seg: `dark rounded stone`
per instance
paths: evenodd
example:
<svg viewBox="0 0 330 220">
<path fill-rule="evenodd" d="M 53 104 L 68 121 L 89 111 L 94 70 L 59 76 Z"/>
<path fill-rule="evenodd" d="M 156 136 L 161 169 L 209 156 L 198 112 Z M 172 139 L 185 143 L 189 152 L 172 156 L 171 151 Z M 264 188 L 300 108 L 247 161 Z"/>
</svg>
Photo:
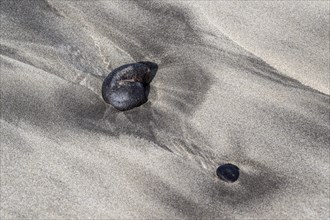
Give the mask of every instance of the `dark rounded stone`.
<svg viewBox="0 0 330 220">
<path fill-rule="evenodd" d="M 158 69 L 158 65 L 154 63 L 145 61 L 147 62 L 141 62 L 123 65 L 113 70 L 105 79 L 102 86 L 102 95 L 105 102 L 110 104 L 120 111 L 128 110 L 139 106 L 147 102 L 149 93 L 150 86 L 149 85 L 155 76 Z"/>
<path fill-rule="evenodd" d="M 227 163 L 229 164 L 224 164 L 218 167 L 216 171 L 217 176 L 221 179 L 227 182 L 236 182 L 239 177 L 239 168 L 237 166 Z"/>
</svg>

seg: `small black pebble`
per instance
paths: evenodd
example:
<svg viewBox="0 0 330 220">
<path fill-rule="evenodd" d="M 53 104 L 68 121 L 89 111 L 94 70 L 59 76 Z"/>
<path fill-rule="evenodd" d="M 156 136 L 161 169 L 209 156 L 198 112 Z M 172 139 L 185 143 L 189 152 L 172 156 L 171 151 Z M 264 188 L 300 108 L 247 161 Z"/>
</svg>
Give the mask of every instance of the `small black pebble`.
<svg viewBox="0 0 330 220">
<path fill-rule="evenodd" d="M 217 176 L 221 179 L 227 182 L 235 182 L 239 177 L 239 168 L 236 166 L 232 164 L 222 164 L 224 165 L 219 166 L 216 171 Z"/>
<path fill-rule="evenodd" d="M 147 62 L 141 62 L 123 65 L 113 70 L 105 79 L 102 86 L 102 95 L 105 102 L 110 104 L 120 111 L 128 110 L 139 106 L 147 102 L 150 87 L 148 86 L 153 79 L 158 69 L 158 65 L 154 63 L 145 61 Z"/>
</svg>

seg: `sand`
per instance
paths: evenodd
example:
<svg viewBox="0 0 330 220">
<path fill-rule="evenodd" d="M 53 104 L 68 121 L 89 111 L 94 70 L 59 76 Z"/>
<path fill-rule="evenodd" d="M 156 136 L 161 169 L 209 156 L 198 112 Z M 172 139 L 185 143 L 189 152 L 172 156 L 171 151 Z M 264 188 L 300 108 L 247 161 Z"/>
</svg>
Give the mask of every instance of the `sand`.
<svg viewBox="0 0 330 220">
<path fill-rule="evenodd" d="M 1 46 L 0 50 L 1 76 L 1 219 L 252 219 L 329 219 L 330 178 L 329 55 L 329 2 L 293 2 L 166 1 L 145 2 L 141 1 L 9 1 L 1 1 Z M 103 80 L 114 68 L 125 64 L 146 60 L 158 63 L 159 69 L 151 85 L 149 101 L 140 107 L 124 112 L 117 111 L 102 100 L 101 87 Z M 226 183 L 216 176 L 216 168 L 223 163 L 232 163 L 240 167 L 240 179 L 234 183 Z"/>
</svg>

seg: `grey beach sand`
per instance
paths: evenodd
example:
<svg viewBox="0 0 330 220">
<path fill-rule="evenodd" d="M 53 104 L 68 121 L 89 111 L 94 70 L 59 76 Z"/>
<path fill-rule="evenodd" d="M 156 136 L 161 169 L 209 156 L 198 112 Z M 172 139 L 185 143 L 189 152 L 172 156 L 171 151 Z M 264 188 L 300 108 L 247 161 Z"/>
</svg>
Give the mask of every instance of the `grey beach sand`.
<svg viewBox="0 0 330 220">
<path fill-rule="evenodd" d="M 0 52 L 1 74 L 1 198 L 0 219 L 252 219 L 329 219 L 330 176 L 329 61 L 329 2 L 283 1 L 277 2 L 205 1 L 86 1 L 32 0 L 25 1 L 1 0 L 1 37 Z M 159 68 L 150 88 L 149 101 L 140 107 L 121 112 L 104 102 L 101 93 L 102 81 L 112 70 L 122 65 L 140 61 L 156 62 Z M 232 163 L 240 168 L 240 178 L 234 183 L 227 183 L 216 177 L 215 169 L 223 163 Z"/>
</svg>

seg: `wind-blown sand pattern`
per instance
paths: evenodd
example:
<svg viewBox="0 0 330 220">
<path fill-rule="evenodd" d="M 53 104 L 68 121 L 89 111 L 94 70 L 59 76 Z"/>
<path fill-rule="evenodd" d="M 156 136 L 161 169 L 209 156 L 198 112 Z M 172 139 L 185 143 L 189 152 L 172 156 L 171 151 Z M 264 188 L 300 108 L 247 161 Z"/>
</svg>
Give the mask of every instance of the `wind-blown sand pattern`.
<svg viewBox="0 0 330 220">
<path fill-rule="evenodd" d="M 9 1 L 1 1 L 1 200 L 0 219 L 38 218 L 43 219 L 102 219 L 245 219 L 249 218 L 276 219 L 294 218 L 329 219 L 330 122 L 329 115 L 329 2 L 279 2 L 246 3 L 240 2 L 199 2 L 87 1 Z M 148 60 L 158 64 L 159 69 L 150 87 L 149 101 L 140 107 L 124 112 L 118 111 L 103 101 L 101 93 L 102 82 L 111 70 L 122 65 Z M 215 173 L 218 165 L 231 162 L 240 168 L 240 177 L 236 183 L 228 183 L 220 180 Z"/>
</svg>

